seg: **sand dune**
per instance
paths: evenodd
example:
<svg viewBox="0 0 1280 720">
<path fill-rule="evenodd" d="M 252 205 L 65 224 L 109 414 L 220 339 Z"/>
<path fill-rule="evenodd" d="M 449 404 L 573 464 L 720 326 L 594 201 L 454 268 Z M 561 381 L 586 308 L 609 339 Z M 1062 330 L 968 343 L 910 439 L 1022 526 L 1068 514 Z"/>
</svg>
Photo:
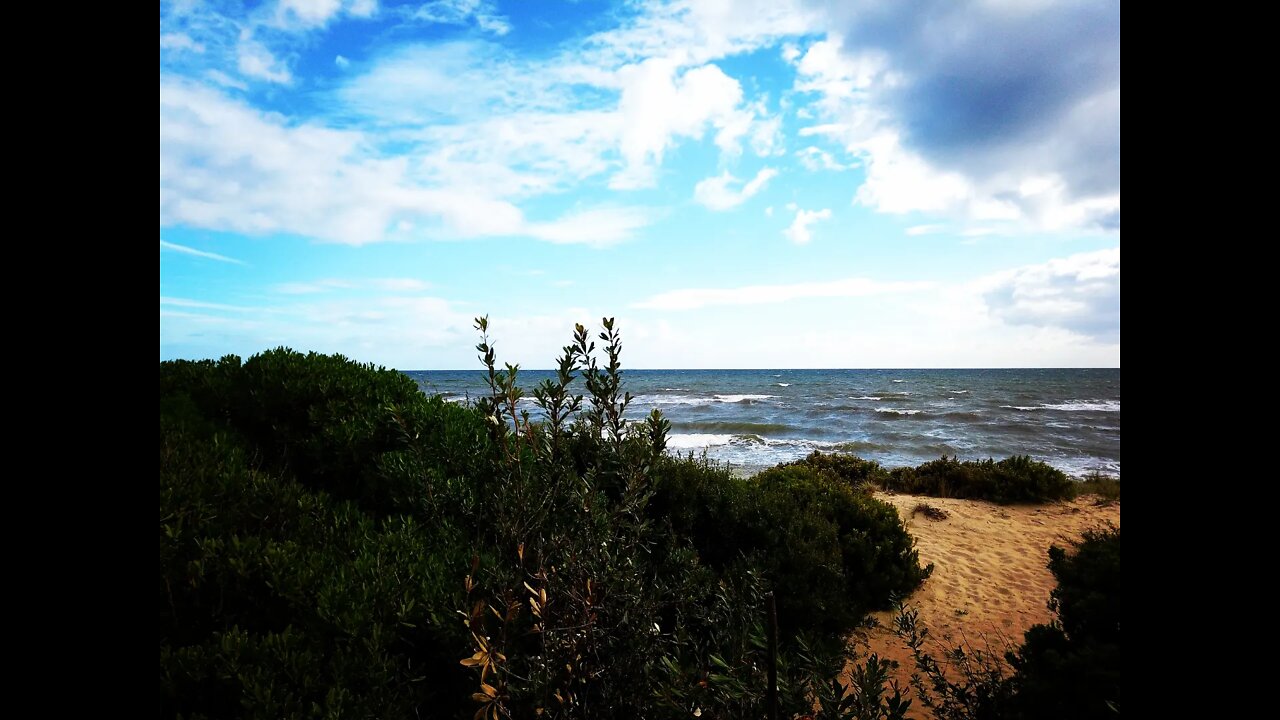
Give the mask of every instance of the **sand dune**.
<svg viewBox="0 0 1280 720">
<path fill-rule="evenodd" d="M 1055 581 L 1047 568 L 1047 549 L 1052 545 L 1066 546 L 1087 529 L 1110 523 L 1120 525 L 1120 504 L 1098 506 L 1090 495 L 1071 502 L 1036 506 L 1002 506 L 987 502 L 880 494 L 876 495 L 896 506 L 916 540 L 922 564 L 935 563 L 933 574 L 907 601 L 920 610 L 919 622 L 929 628 L 932 639 L 956 646 L 965 638 L 978 648 L 1002 649 L 1005 644 L 1020 645 L 1025 629 L 1052 619 L 1046 604 Z M 913 666 L 909 652 L 892 632 L 892 611 L 876 614 L 881 627 L 859 633 L 855 639 L 863 656 L 868 650 L 901 663 L 898 678 L 905 687 Z M 949 519 L 934 521 L 912 511 L 920 502 L 945 510 Z M 930 649 L 939 657 L 938 645 Z"/>
</svg>

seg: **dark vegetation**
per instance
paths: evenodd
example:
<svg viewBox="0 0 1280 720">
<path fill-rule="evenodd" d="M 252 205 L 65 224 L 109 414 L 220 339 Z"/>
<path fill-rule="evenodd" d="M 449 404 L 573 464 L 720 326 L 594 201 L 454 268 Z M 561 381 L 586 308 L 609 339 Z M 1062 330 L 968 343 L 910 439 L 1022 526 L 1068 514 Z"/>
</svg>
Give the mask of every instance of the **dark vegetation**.
<svg viewBox="0 0 1280 720">
<path fill-rule="evenodd" d="M 778 468 L 746 481 L 706 462 L 664 454 L 667 423 L 658 413 L 628 424 L 620 368 L 621 341 L 610 320 L 595 342 L 581 326 L 559 360 L 559 376 L 533 389 L 538 418 L 521 411 L 518 366 L 499 366 L 482 318 L 479 352 L 492 393 L 470 407 L 425 397 L 405 375 L 341 358 L 276 349 L 250 358 L 160 364 L 160 688 L 162 717 L 673 717 L 764 717 L 765 592 L 776 593 L 781 641 L 778 672 L 783 717 L 900 718 L 909 702 L 887 682 L 888 665 L 874 657 L 857 666 L 848 685 L 838 681 L 848 655 L 844 637 L 866 614 L 915 588 L 925 575 L 897 512 L 836 471 L 807 465 Z"/>
<path fill-rule="evenodd" d="M 1004 504 L 1049 502 L 1070 499 L 1082 494 L 1094 494 L 1105 500 L 1119 500 L 1119 480 L 1096 473 L 1076 482 L 1056 468 L 1026 456 L 1014 456 L 1001 460 L 961 461 L 955 458 L 944 457 L 914 467 L 884 468 L 877 462 L 847 455 L 832 455 L 815 452 L 791 465 L 813 467 L 835 476 L 854 487 L 870 487 L 909 494 L 948 498 L 979 499 Z"/>
<path fill-rule="evenodd" d="M 162 718 L 304 718 L 766 717 L 766 592 L 777 597 L 780 717 L 900 719 L 911 702 L 889 680 L 891 664 L 873 656 L 850 666 L 845 637 L 867 614 L 911 592 L 927 575 L 894 508 L 870 496 L 875 487 L 1014 501 L 1048 499 L 1064 492 L 1059 476 L 1024 458 L 975 464 L 944 460 L 899 472 L 853 457 L 815 455 L 744 480 L 709 462 L 664 453 L 668 423 L 657 411 L 639 422 L 627 422 L 618 333 L 609 319 L 595 342 L 580 325 L 559 361 L 558 377 L 532 389 L 538 417 L 522 411 L 518 366 L 499 366 L 482 318 L 479 352 L 491 394 L 466 407 L 423 395 L 406 375 L 337 357 L 275 349 L 248 359 L 160 363 L 160 682 Z M 1118 536 L 1091 534 L 1073 557 L 1055 549 L 1051 565 L 1061 584 L 1052 598 L 1060 623 L 1033 629 L 1011 662 L 1018 672 L 971 677 L 971 692 L 935 686 L 933 708 L 943 717 L 1088 717 L 1119 705 Z"/>
<path fill-rule="evenodd" d="M 1006 666 L 990 648 L 975 648 L 971 644 L 946 650 L 941 661 L 925 649 L 928 630 L 917 624 L 918 613 L 903 607 L 896 619 L 897 630 L 912 649 L 916 667 L 912 683 L 920 700 L 936 717 L 948 720 L 1014 719 L 1019 720 L 1088 720 L 1118 717 L 1120 709 L 1120 529 L 1112 528 L 1087 531 L 1071 553 L 1057 546 L 1050 548 L 1048 566 L 1058 582 L 1048 604 L 1058 617 L 1051 624 L 1034 626 L 1025 633 L 1023 646 L 1005 653 Z"/>
</svg>

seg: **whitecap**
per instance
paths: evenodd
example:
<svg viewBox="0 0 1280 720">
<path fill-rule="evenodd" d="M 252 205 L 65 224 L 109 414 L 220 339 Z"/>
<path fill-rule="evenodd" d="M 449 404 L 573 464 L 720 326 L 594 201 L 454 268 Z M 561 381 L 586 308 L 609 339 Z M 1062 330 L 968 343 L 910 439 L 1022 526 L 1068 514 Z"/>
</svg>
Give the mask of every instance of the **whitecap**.
<svg viewBox="0 0 1280 720">
<path fill-rule="evenodd" d="M 920 410 L 912 409 L 904 409 L 885 407 L 877 407 L 874 411 L 881 413 L 903 415 L 914 415 L 921 412 Z"/>
<path fill-rule="evenodd" d="M 757 401 L 777 397 L 773 395 L 755 394 L 734 394 L 722 395 L 718 394 L 714 396 L 717 401 L 727 403 L 736 403 L 746 401 Z"/>
<path fill-rule="evenodd" d="M 791 386 L 791 383 L 782 383 L 780 382 L 775 384 L 781 387 L 787 387 Z"/>
<path fill-rule="evenodd" d="M 878 401 L 884 398 L 880 396 L 850 396 L 849 399 L 860 400 L 867 400 Z"/>
<path fill-rule="evenodd" d="M 1092 400 L 1088 401 L 1082 400 L 1072 400 L 1067 402 L 1052 404 L 1044 404 L 1041 406 L 1045 409 L 1067 411 L 1120 412 L 1120 402 L 1113 400 L 1104 400 L 1106 401 Z"/>
<path fill-rule="evenodd" d="M 734 436 L 726 434 L 691 433 L 693 434 L 670 434 L 667 439 L 667 447 L 673 449 L 695 449 L 729 444 Z"/>
</svg>

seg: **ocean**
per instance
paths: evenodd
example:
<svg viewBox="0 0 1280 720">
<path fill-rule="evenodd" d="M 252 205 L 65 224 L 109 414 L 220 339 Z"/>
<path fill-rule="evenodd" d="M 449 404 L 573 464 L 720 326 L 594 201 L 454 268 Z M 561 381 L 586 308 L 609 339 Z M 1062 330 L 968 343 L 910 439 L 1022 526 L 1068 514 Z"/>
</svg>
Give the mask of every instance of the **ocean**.
<svg viewBox="0 0 1280 720">
<path fill-rule="evenodd" d="M 1016 454 L 1031 455 L 1076 476 L 1093 471 L 1120 476 L 1120 369 L 988 369 L 984 370 L 623 370 L 624 386 L 634 397 L 627 416 L 638 421 L 656 407 L 673 423 L 668 447 L 673 452 L 702 454 L 746 473 L 802 457 L 814 451 L 854 454 L 889 466 L 914 465 L 946 455 L 967 459 L 1001 458 Z M 459 403 L 488 393 L 480 371 L 407 371 L 424 391 Z M 521 370 L 518 380 L 527 393 L 551 372 Z M 531 396 L 522 403 L 536 416 Z M 586 393 L 579 378 L 575 391 Z"/>
</svg>

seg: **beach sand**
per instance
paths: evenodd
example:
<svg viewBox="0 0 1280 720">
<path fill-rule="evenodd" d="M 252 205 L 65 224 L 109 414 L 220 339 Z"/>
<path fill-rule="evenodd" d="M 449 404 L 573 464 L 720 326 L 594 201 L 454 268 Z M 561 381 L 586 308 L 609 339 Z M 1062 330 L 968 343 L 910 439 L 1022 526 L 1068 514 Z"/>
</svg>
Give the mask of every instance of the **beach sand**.
<svg viewBox="0 0 1280 720">
<path fill-rule="evenodd" d="M 933 574 L 906 602 L 919 610 L 919 623 L 929 629 L 930 641 L 926 648 L 937 658 L 942 659 L 940 640 L 952 648 L 965 640 L 978 649 L 989 647 L 1002 656 L 1005 645 L 1020 646 L 1025 629 L 1053 618 L 1046 604 L 1056 582 L 1047 568 L 1047 550 L 1053 543 L 1067 548 L 1084 530 L 1109 523 L 1120 526 L 1120 503 L 1096 506 L 1094 496 L 1085 496 L 1070 502 L 1031 506 L 1003 506 L 983 501 L 946 499 L 877 493 L 877 497 L 895 505 L 916 540 L 922 566 L 934 562 Z M 880 612 L 874 616 L 880 626 L 854 635 L 861 658 L 871 651 L 901 664 L 895 676 L 906 691 L 913 666 L 910 652 L 892 631 L 894 612 Z M 932 520 L 912 510 L 921 502 L 943 510 L 950 516 L 946 520 Z"/>
</svg>

